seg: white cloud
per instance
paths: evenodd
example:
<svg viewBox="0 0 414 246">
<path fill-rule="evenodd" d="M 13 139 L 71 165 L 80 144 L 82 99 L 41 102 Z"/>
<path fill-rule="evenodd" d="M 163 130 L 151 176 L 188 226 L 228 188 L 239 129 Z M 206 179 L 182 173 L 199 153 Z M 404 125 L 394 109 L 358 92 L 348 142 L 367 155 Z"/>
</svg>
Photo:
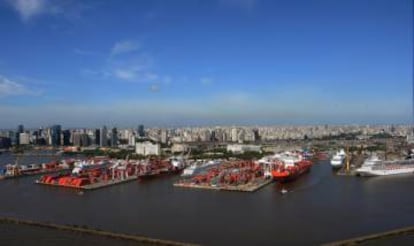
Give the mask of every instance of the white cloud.
<svg viewBox="0 0 414 246">
<path fill-rule="evenodd" d="M 131 80 L 135 79 L 137 75 L 136 72 L 137 71 L 125 69 L 117 69 L 114 71 L 114 75 L 118 78 L 124 80 Z"/>
<path fill-rule="evenodd" d="M 26 21 L 35 16 L 43 13 L 47 11 L 47 7 L 46 0 L 10 0 L 9 2 L 20 15 L 23 20 Z"/>
<path fill-rule="evenodd" d="M 206 77 L 204 77 L 200 79 L 200 83 L 203 85 L 210 85 L 214 83 L 214 80 L 212 78 Z"/>
<path fill-rule="evenodd" d="M 127 40 L 128 41 L 120 41 L 115 43 L 111 51 L 111 55 L 115 56 L 120 54 L 133 52 L 139 49 L 140 47 L 139 43 L 135 41 L 131 41 Z"/>
<path fill-rule="evenodd" d="M 149 89 L 151 92 L 159 92 L 160 90 L 160 85 L 158 84 L 152 84 Z"/>
<path fill-rule="evenodd" d="M 31 90 L 22 84 L 11 80 L 1 75 L 0 76 L 0 97 L 12 96 L 19 95 L 35 95 L 40 93 Z"/>
<path fill-rule="evenodd" d="M 45 15 L 62 16 L 68 19 L 79 19 L 83 11 L 91 8 L 91 5 L 87 5 L 81 1 L 67 0 L 63 1 L 47 0 L 6 0 L 9 4 L 20 16 L 23 21 L 26 22 L 38 16 Z"/>
</svg>

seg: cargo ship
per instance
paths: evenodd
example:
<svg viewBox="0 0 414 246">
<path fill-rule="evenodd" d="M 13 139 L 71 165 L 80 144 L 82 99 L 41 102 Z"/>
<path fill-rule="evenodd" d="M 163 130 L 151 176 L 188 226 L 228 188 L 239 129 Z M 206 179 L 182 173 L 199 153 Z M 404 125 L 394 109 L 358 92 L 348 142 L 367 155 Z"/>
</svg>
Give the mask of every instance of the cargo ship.
<svg viewBox="0 0 414 246">
<path fill-rule="evenodd" d="M 185 168 L 185 164 L 183 160 L 176 158 L 172 158 L 174 159 L 166 160 L 151 160 L 143 162 L 138 165 L 138 170 L 137 175 L 139 179 L 144 179 L 151 178 L 162 175 L 171 174 L 177 174 L 181 172 Z"/>
<path fill-rule="evenodd" d="M 72 164 L 73 166 L 73 161 L 69 160 L 69 161 L 64 160 L 63 162 L 59 163 L 54 161 L 49 163 L 37 164 L 22 165 L 14 164 L 7 164 L 4 168 L 0 168 L 0 180 L 5 179 L 16 178 L 28 176 L 39 175 L 57 172 L 64 171 L 69 171 Z"/>
<path fill-rule="evenodd" d="M 279 157 L 275 164 L 271 173 L 274 180 L 281 182 L 285 182 L 292 181 L 296 179 L 303 174 L 310 171 L 312 165 L 312 161 L 305 159 L 303 159 L 301 155 L 288 155 Z"/>
</svg>

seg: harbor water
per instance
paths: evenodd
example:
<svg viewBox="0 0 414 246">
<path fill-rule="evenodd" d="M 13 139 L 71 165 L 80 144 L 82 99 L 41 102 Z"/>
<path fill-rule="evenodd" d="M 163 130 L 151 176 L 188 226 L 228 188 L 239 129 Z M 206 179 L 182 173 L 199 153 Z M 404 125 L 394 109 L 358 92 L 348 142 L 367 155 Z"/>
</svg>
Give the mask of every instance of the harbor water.
<svg viewBox="0 0 414 246">
<path fill-rule="evenodd" d="M 366 178 L 338 176 L 334 175 L 328 162 L 324 161 L 315 164 L 310 173 L 304 175 L 294 182 L 283 185 L 273 183 L 253 193 L 244 193 L 208 190 L 184 189 L 171 185 L 181 177 L 177 176 L 166 176 L 149 180 L 132 182 L 79 194 L 77 190 L 37 185 L 33 184 L 37 177 L 27 177 L 0 181 L 0 216 L 64 224 L 76 225 L 155 238 L 208 245 L 252 245 L 299 244 L 314 245 L 414 225 L 414 199 L 412 195 L 414 184 L 414 175 L 394 177 L 378 177 Z M 0 233 L 13 245 L 25 244 L 25 236 L 18 234 L 8 226 L 0 225 Z M 24 226 L 20 230 L 32 237 L 39 234 L 53 241 L 60 232 L 45 233 L 43 229 L 29 229 Z M 13 161 L 13 157 L 8 153 L 2 153 L 0 157 L 0 166 Z M 98 238 L 85 238 L 85 243 L 89 240 L 101 240 L 102 245 L 110 245 L 112 239 Z M 22 162 L 39 163 L 48 159 L 39 159 L 21 160 Z M 60 241 L 58 245 L 73 245 L 73 239 Z M 290 192 L 283 195 L 279 191 L 284 188 Z M 71 237 L 70 233 L 65 233 L 66 237 Z"/>
</svg>

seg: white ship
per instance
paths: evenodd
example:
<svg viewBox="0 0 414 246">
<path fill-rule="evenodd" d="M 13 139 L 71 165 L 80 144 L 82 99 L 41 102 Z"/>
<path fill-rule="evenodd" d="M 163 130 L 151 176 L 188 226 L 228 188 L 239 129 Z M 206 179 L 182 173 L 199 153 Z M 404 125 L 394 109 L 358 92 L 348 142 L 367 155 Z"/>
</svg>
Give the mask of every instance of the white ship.
<svg viewBox="0 0 414 246">
<path fill-rule="evenodd" d="M 192 176 L 197 174 L 209 167 L 217 165 L 218 165 L 222 162 L 215 160 L 206 161 L 204 160 L 196 160 L 196 161 L 189 166 L 190 167 L 185 168 L 181 176 Z"/>
<path fill-rule="evenodd" d="M 344 165 L 345 157 L 346 159 L 346 154 L 344 150 L 342 149 L 336 153 L 332 158 L 330 161 L 332 168 L 336 169 L 340 168 Z"/>
<path fill-rule="evenodd" d="M 414 173 L 414 159 L 401 160 L 389 161 L 385 161 L 379 160 L 377 156 L 372 156 L 364 161 L 361 167 L 356 170 L 357 174 L 361 176 L 379 176 L 396 175 L 403 174 Z"/>
</svg>

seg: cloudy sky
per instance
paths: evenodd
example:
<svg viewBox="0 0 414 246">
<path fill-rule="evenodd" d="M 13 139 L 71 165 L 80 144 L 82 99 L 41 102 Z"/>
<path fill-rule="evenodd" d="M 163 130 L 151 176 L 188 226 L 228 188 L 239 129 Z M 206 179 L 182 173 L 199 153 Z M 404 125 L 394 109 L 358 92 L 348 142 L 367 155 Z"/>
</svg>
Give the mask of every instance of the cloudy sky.
<svg viewBox="0 0 414 246">
<path fill-rule="evenodd" d="M 64 127 L 112 125 L 123 126 L 135 126 L 140 123 L 151 125 L 237 124 L 396 123 L 411 122 L 412 82 L 412 22 L 412 0 L 402 0 L 290 1 L 262 0 L 210 0 L 149 1 L 0 0 L 0 128 L 13 128 L 20 123 L 30 127 L 59 123 Z"/>
</svg>

